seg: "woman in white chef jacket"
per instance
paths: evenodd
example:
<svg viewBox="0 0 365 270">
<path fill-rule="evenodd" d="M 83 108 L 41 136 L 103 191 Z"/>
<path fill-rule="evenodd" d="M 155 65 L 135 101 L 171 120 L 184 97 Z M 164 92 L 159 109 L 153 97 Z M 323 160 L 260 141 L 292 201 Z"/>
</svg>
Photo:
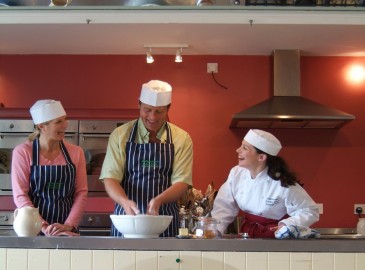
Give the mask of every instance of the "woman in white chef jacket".
<svg viewBox="0 0 365 270">
<path fill-rule="evenodd" d="M 228 225 L 232 223 L 237 216 L 240 210 L 244 212 L 244 220 L 241 228 L 241 232 L 249 233 L 249 237 L 258 238 L 274 238 L 274 232 L 284 226 L 295 225 L 306 226 L 310 226 L 319 220 L 319 210 L 316 204 L 299 183 L 295 175 L 291 172 L 282 158 L 277 155 L 282 147 L 279 140 L 271 134 L 262 130 L 253 129 L 249 131 L 244 138 L 240 147 L 236 150 L 239 160 L 238 165 L 231 169 L 230 173 L 227 180 L 221 187 L 215 199 L 212 212 L 212 216 L 220 221 L 219 228 L 220 233 L 224 233 Z"/>
</svg>

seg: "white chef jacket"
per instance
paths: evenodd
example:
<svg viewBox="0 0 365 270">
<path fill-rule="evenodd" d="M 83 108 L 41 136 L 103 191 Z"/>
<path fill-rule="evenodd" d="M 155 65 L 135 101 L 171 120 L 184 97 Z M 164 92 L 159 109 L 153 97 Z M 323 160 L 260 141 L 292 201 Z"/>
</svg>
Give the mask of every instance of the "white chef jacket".
<svg viewBox="0 0 365 270">
<path fill-rule="evenodd" d="M 264 217 L 270 219 L 280 220 L 287 214 L 291 217 L 281 220 L 282 225 L 293 225 L 310 226 L 319 220 L 319 210 L 317 205 L 303 188 L 298 184 L 287 187 L 282 187 L 280 181 L 273 180 L 267 173 L 267 167 L 252 180 L 250 171 L 243 167 L 235 166 L 231 170 L 227 180 L 221 187 L 215 199 L 212 212 L 212 216 L 220 221 L 218 228 L 221 233 L 224 233 L 229 224 L 231 224 L 237 216 L 240 210 L 255 215 Z"/>
</svg>

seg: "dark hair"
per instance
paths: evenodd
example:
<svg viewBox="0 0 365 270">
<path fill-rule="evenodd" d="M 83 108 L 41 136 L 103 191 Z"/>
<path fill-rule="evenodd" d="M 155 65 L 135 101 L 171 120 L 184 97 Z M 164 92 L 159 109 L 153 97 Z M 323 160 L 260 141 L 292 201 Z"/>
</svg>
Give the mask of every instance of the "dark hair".
<svg viewBox="0 0 365 270">
<path fill-rule="evenodd" d="M 287 164 L 284 159 L 279 156 L 273 156 L 266 153 L 255 147 L 254 147 L 257 153 L 262 154 L 266 154 L 267 156 L 268 175 L 273 179 L 281 182 L 281 186 L 286 187 L 292 186 L 296 184 L 302 185 L 298 179 L 297 178 L 295 173 L 289 170 L 289 168 Z"/>
</svg>

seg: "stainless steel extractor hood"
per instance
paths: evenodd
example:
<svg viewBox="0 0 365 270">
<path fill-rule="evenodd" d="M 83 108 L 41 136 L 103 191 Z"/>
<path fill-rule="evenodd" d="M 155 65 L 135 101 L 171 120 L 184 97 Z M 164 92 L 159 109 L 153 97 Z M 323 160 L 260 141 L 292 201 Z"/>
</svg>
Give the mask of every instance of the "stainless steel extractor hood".
<svg viewBox="0 0 365 270">
<path fill-rule="evenodd" d="M 274 50 L 274 96 L 271 98 L 233 115 L 230 127 L 233 128 L 323 128 L 339 128 L 351 121 L 356 117 L 336 109 L 328 107 L 300 96 L 300 50 Z"/>
</svg>

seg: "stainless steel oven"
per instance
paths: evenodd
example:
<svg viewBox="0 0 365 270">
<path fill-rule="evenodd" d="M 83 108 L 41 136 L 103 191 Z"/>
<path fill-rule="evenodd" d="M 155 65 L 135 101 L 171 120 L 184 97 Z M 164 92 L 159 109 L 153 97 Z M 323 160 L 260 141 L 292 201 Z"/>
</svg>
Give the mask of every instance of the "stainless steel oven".
<svg viewBox="0 0 365 270">
<path fill-rule="evenodd" d="M 11 171 L 11 163 L 12 151 L 15 146 L 26 141 L 29 134 L 33 131 L 34 127 L 32 120 L 0 120 L 0 195 L 11 195 L 11 179 L 10 175 Z"/>
<path fill-rule="evenodd" d="M 16 236 L 16 234 L 14 230 L 13 229 L 14 215 L 12 211 L 0 211 L 0 236 Z"/>
<path fill-rule="evenodd" d="M 81 236 L 110 236 L 111 234 L 111 223 L 110 214 L 108 213 L 85 213 L 82 218 L 79 225 L 79 232 Z"/>
<path fill-rule="evenodd" d="M 79 145 L 83 148 L 85 155 L 87 166 L 89 197 L 98 196 L 106 196 L 104 186 L 99 180 L 101 170 L 105 156 L 110 133 L 117 127 L 125 123 L 128 120 L 80 120 L 79 125 Z"/>
</svg>

